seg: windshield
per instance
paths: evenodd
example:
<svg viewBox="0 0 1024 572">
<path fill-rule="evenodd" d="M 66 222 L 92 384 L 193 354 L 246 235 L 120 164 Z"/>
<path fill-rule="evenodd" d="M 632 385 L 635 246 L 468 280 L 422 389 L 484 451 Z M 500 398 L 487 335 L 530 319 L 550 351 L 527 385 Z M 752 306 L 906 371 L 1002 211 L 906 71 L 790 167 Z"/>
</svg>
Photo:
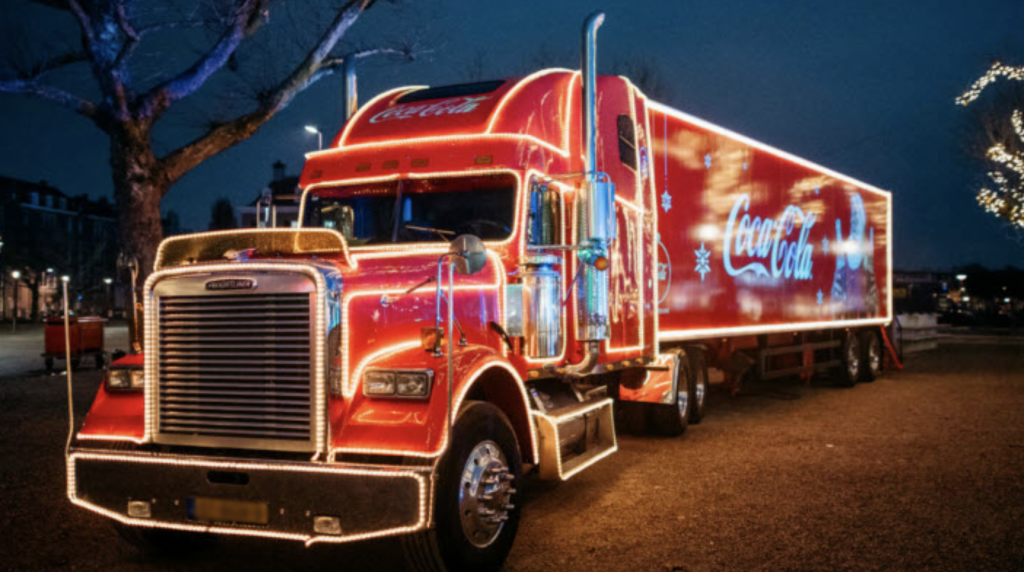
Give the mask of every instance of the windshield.
<svg viewBox="0 0 1024 572">
<path fill-rule="evenodd" d="M 404 243 L 449 241 L 461 234 L 473 234 L 484 240 L 503 240 L 511 235 L 515 217 L 516 179 L 510 175 L 490 175 L 489 176 L 434 179 L 402 180 L 315 189 L 308 194 L 303 226 L 331 228 L 341 232 L 352 246 Z"/>
</svg>

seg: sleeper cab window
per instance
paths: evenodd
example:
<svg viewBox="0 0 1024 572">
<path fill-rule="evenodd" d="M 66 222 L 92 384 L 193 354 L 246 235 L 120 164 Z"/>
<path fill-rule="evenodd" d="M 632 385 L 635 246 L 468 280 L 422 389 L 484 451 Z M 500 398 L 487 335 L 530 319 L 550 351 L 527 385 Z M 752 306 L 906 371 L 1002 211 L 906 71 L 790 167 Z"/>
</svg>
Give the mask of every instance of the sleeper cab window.
<svg viewBox="0 0 1024 572">
<path fill-rule="evenodd" d="M 561 203 L 559 194 L 556 188 L 535 180 L 531 183 L 529 196 L 530 206 L 529 210 L 528 241 L 531 246 L 538 246 L 555 245 L 560 243 L 561 239 L 560 225 L 561 221 Z"/>
<path fill-rule="evenodd" d="M 635 171 L 637 166 L 636 159 L 636 141 L 634 124 L 631 118 L 627 115 L 619 115 L 617 119 L 618 145 L 620 159 L 624 165 Z"/>
</svg>

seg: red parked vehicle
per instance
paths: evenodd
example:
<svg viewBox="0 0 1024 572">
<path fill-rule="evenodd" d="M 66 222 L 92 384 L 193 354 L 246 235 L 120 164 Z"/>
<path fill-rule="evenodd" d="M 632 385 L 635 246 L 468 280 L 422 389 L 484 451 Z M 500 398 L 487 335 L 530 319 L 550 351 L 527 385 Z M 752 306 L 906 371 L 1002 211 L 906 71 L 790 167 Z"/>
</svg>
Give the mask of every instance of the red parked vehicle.
<svg viewBox="0 0 1024 572">
<path fill-rule="evenodd" d="M 310 545 L 399 535 L 412 567 L 428 569 L 494 569 L 502 566 L 519 526 L 523 474 L 534 470 L 543 479 L 566 480 L 616 451 L 614 409 L 639 429 L 676 435 L 703 418 L 709 367 L 720 368 L 734 388 L 743 380 L 835 370 L 842 384 L 873 380 L 883 368 L 884 326 L 892 320 L 891 196 L 883 191 L 647 99 L 627 78 L 596 75 L 592 46 L 603 15 L 594 14 L 585 25 L 584 70 L 545 70 L 520 78 L 435 88 L 405 87 L 382 93 L 353 114 L 327 150 L 311 153 L 302 175 L 302 228 L 237 230 L 173 237 L 164 241 L 145 290 L 145 357 L 131 356 L 113 364 L 67 460 L 71 502 L 113 519 L 124 534 L 142 542 L 168 542 L 176 532 L 285 538 Z"/>
<path fill-rule="evenodd" d="M 91 356 L 97 368 L 102 368 L 105 363 L 104 336 L 104 325 L 108 320 L 96 316 L 72 317 L 68 319 L 67 332 L 65 332 L 65 322 L 63 317 L 46 318 L 44 330 L 44 350 L 42 354 L 47 372 L 54 371 L 54 360 L 66 360 L 69 352 L 71 361 L 69 365 L 73 370 L 78 367 L 83 356 Z M 70 347 L 70 352 L 65 351 Z"/>
</svg>

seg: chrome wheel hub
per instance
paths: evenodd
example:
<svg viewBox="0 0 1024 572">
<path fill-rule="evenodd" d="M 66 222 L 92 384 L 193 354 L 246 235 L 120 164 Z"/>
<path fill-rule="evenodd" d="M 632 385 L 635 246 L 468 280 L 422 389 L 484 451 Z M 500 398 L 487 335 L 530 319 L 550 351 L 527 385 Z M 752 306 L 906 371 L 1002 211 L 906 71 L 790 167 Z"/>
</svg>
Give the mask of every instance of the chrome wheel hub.
<svg viewBox="0 0 1024 572">
<path fill-rule="evenodd" d="M 869 366 L 872 372 L 878 372 L 881 368 L 881 354 L 879 344 L 875 342 L 869 345 Z"/>
<path fill-rule="evenodd" d="M 677 404 L 679 411 L 680 417 L 683 418 L 687 415 L 688 407 L 688 391 L 682 390 L 677 392 Z"/>
<path fill-rule="evenodd" d="M 695 393 L 696 403 L 695 405 L 699 408 L 703 406 L 705 393 L 706 389 L 706 382 L 698 382 L 695 388 Z"/>
<path fill-rule="evenodd" d="M 511 486 L 515 477 L 510 471 L 503 453 L 495 442 L 488 440 L 480 443 L 472 450 L 462 472 L 459 484 L 459 507 L 461 524 L 467 539 L 476 546 L 485 547 L 491 544 L 498 536 L 508 518 L 508 512 L 514 509 L 511 498 L 517 491 Z"/>
</svg>

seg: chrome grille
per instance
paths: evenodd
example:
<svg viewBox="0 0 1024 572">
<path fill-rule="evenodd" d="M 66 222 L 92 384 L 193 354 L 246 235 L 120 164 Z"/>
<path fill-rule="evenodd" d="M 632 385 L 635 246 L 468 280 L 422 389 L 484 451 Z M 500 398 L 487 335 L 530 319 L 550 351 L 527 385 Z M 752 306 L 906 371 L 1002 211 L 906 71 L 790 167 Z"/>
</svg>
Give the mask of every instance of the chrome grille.
<svg viewBox="0 0 1024 572">
<path fill-rule="evenodd" d="M 313 309 L 310 292 L 282 293 L 167 295 L 157 297 L 158 311 L 158 441 L 163 443 L 286 450 L 308 450 L 312 448 L 313 422 L 311 313 Z"/>
</svg>

